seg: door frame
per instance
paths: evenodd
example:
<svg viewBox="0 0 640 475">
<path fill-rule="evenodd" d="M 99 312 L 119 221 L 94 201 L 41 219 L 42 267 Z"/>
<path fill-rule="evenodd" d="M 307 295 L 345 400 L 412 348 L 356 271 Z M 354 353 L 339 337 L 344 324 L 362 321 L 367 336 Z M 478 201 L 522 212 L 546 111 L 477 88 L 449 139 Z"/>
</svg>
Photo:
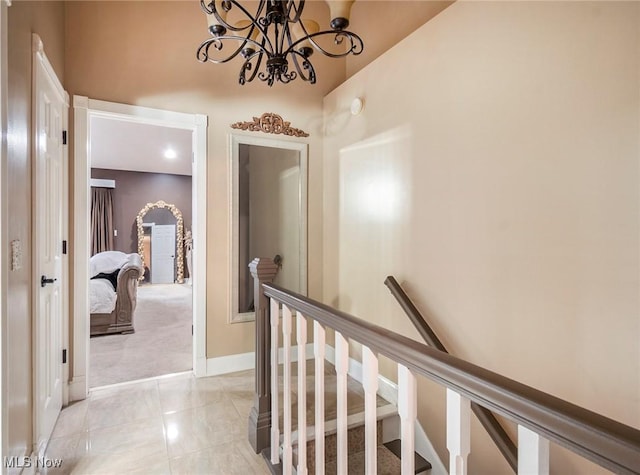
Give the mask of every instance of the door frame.
<svg viewBox="0 0 640 475">
<path fill-rule="evenodd" d="M 4 456 L 8 455 L 8 417 L 7 384 L 8 373 L 7 354 L 7 297 L 8 259 L 4 252 L 8 247 L 8 230 L 7 223 L 8 217 L 7 194 L 7 141 L 6 143 L 8 93 L 7 88 L 8 51 L 7 47 L 8 41 L 8 24 L 7 17 L 10 0 L 0 0 L 0 249 L 4 250 L 0 253 L 0 458 L 4 461 Z"/>
<path fill-rule="evenodd" d="M 206 376 L 206 233 L 207 115 L 176 112 L 91 99 L 85 96 L 73 96 L 74 116 L 74 208 L 73 253 L 74 257 L 73 296 L 73 377 L 69 384 L 71 401 L 85 399 L 89 391 L 88 371 L 89 367 L 89 298 L 90 214 L 90 121 L 92 117 L 102 117 L 142 124 L 157 125 L 192 130 L 192 224 L 193 248 L 193 326 L 194 330 L 193 349 L 193 371 L 196 377 Z"/>
</svg>

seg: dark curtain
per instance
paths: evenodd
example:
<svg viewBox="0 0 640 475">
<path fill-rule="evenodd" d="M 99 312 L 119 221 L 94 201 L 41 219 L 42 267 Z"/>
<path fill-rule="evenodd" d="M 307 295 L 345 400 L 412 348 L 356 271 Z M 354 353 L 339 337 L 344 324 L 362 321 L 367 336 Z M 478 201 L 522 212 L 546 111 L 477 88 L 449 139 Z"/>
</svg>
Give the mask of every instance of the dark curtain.
<svg viewBox="0 0 640 475">
<path fill-rule="evenodd" d="M 113 219 L 113 189 L 109 188 L 104 188 L 92 187 L 91 218 L 92 240 L 92 256 L 100 252 L 113 250 L 113 236 L 114 232 Z"/>
</svg>

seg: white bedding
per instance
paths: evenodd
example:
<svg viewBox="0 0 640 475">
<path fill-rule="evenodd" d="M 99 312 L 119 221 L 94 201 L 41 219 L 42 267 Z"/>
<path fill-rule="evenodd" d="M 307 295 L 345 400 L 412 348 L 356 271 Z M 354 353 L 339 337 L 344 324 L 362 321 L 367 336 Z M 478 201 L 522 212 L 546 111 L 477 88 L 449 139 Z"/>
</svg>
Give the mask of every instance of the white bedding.
<svg viewBox="0 0 640 475">
<path fill-rule="evenodd" d="M 107 279 L 90 279 L 90 293 L 89 297 L 90 303 L 90 313 L 92 314 L 96 313 L 107 314 L 111 313 L 115 308 L 117 297 L 117 295 L 113 288 L 112 284 Z"/>
<path fill-rule="evenodd" d="M 100 273 L 111 273 L 118 269 L 122 268 L 127 261 L 129 255 L 119 251 L 106 251 L 95 255 L 90 258 L 90 278 Z"/>
</svg>

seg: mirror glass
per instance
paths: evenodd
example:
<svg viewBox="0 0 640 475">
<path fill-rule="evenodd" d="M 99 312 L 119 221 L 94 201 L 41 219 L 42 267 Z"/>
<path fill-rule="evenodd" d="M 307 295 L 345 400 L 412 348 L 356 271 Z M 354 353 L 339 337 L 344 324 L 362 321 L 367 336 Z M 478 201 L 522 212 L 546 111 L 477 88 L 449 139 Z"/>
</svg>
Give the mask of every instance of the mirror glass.
<svg viewBox="0 0 640 475">
<path fill-rule="evenodd" d="M 236 136 L 232 148 L 233 191 L 232 195 L 233 225 L 232 307 L 231 312 L 231 322 L 254 321 L 254 283 L 248 266 L 255 257 L 268 257 L 281 264 L 274 283 L 294 292 L 306 294 L 307 290 L 306 208 L 307 160 L 306 144 Z"/>
</svg>

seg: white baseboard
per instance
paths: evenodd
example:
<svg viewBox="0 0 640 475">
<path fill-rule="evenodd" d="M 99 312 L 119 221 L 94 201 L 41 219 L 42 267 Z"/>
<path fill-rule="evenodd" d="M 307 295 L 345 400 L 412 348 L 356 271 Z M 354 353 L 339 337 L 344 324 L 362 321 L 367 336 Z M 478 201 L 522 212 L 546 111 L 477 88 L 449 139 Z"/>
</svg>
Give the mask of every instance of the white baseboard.
<svg viewBox="0 0 640 475">
<path fill-rule="evenodd" d="M 206 376 L 212 376 L 230 373 L 252 369 L 255 367 L 255 359 L 254 352 L 248 352 L 250 353 L 237 354 L 213 358 L 208 358 L 206 361 Z"/>
<path fill-rule="evenodd" d="M 255 352 L 249 352 L 247 353 L 238 354 L 206 359 L 206 376 L 212 376 L 247 370 L 255 368 Z M 307 343 L 305 351 L 306 359 L 313 359 L 313 343 Z M 298 351 L 297 346 L 291 346 L 291 361 L 294 362 L 298 361 Z M 283 349 L 279 349 L 279 360 L 283 361 Z"/>
<path fill-rule="evenodd" d="M 82 376 L 83 377 L 77 377 L 70 381 L 68 385 L 69 389 L 69 400 L 70 402 L 83 400 L 87 398 L 88 394 L 88 386 L 87 382 L 86 377 Z"/>
</svg>

